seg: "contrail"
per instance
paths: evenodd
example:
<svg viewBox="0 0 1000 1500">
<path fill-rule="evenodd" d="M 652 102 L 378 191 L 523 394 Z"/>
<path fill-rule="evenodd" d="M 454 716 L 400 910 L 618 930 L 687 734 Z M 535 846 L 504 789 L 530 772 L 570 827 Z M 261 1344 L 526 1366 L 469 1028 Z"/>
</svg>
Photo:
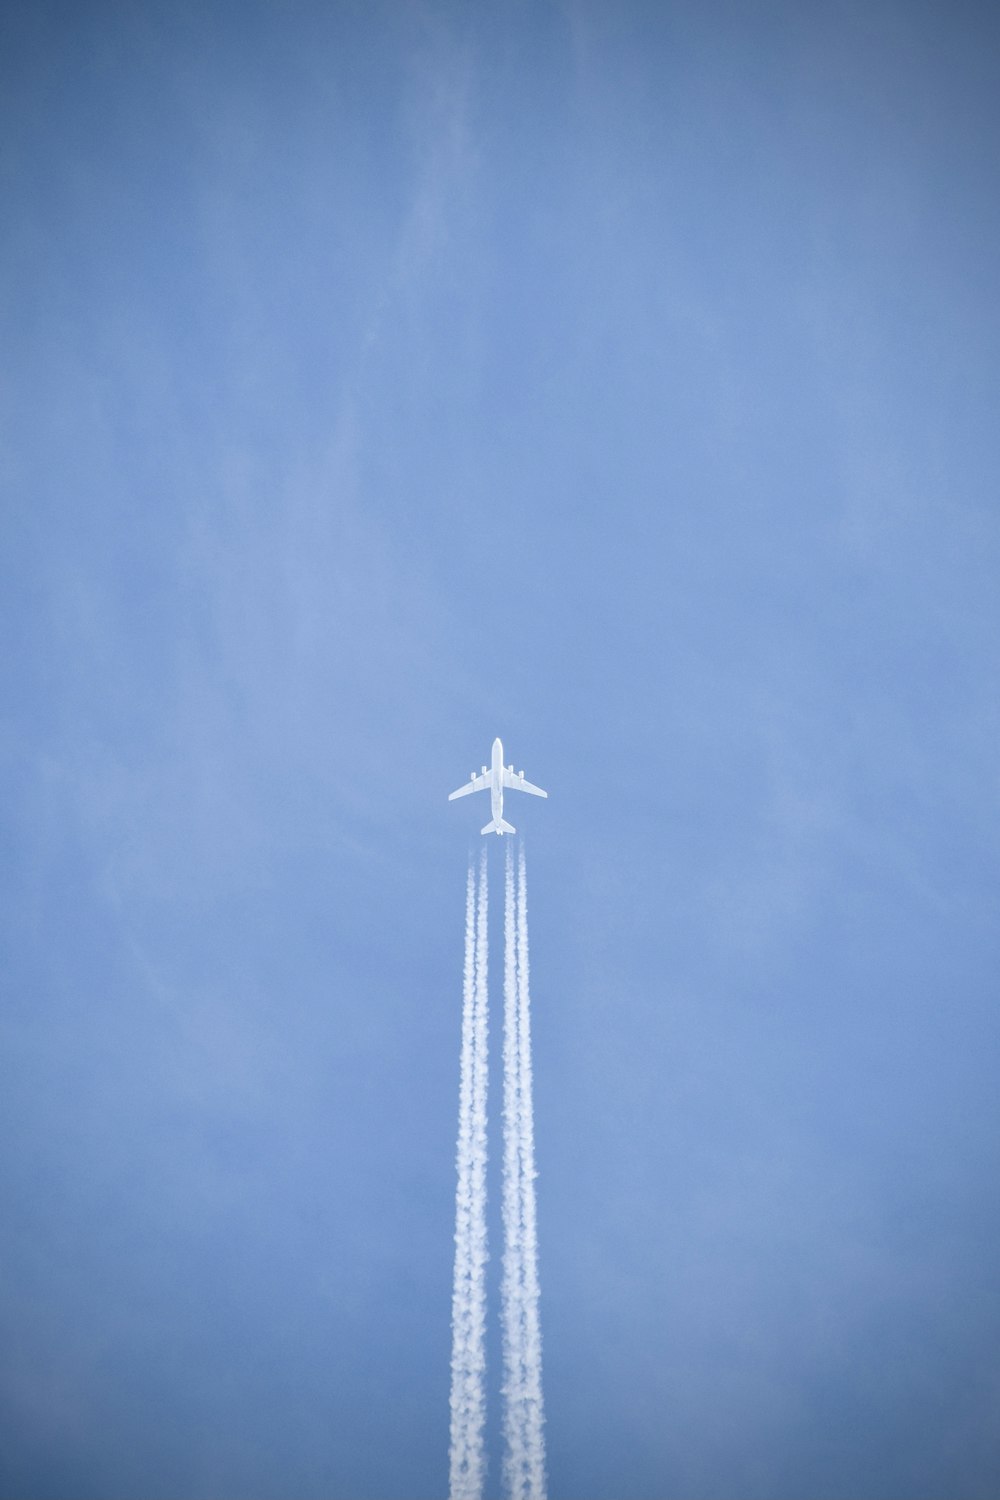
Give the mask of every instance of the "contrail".
<svg viewBox="0 0 1000 1500">
<path fill-rule="evenodd" d="M 540 1297 L 535 1181 L 529 973 L 526 866 L 523 841 L 519 847 L 517 899 L 517 959 L 519 1047 L 520 1193 L 523 1242 L 523 1295 L 525 1391 L 524 1402 L 524 1437 L 526 1452 L 525 1482 L 521 1491 L 527 1500 L 543 1500 L 545 1488 L 544 1410 L 542 1392 L 542 1353 L 539 1308 Z"/>
<path fill-rule="evenodd" d="M 471 858 L 467 876 L 456 1204 L 455 1257 L 452 1313 L 453 1341 L 451 1369 L 450 1500 L 481 1500 L 485 1470 L 485 1268 L 487 1257 L 486 1201 L 488 1037 L 487 942 L 488 902 L 485 847 L 481 856 L 477 889 L 475 868 Z"/>
<path fill-rule="evenodd" d="M 545 1462 L 534 1153 L 526 869 L 523 843 L 519 847 L 516 872 L 512 844 L 507 844 L 504 899 L 503 1185 L 502 1210 L 505 1243 L 502 1276 L 504 1487 L 511 1500 L 545 1500 Z M 450 1500 L 482 1500 L 485 1472 L 485 1335 L 487 1238 L 486 1213 L 488 1038 L 488 900 L 486 847 L 477 866 L 470 860 L 467 878 L 457 1173 L 451 1407 Z"/>
<path fill-rule="evenodd" d="M 533 1122 L 528 939 L 525 854 L 520 844 L 516 886 L 512 847 L 507 847 L 505 881 L 504 1026 L 504 1166 L 503 1217 L 505 1237 L 502 1290 L 505 1420 L 504 1484 L 511 1500 L 545 1500 L 544 1416 L 542 1391 Z"/>
<path fill-rule="evenodd" d="M 504 983 L 503 1193 L 502 1198 L 504 1241 L 501 1300 L 504 1371 L 504 1476 L 507 1495 L 521 1496 L 520 1477 L 524 1473 L 526 1460 L 523 1415 L 524 1372 L 523 1359 L 523 1246 L 521 1205 L 520 1118 L 519 1083 L 520 1069 L 520 1036 L 516 958 L 516 898 L 511 844 L 507 844 L 505 868 Z"/>
<path fill-rule="evenodd" d="M 475 986 L 476 996 L 475 1023 L 475 1057 L 472 1106 L 473 1130 L 473 1191 L 472 1210 L 474 1237 L 472 1314 L 472 1340 L 477 1353 L 480 1415 L 475 1439 L 479 1481 L 478 1497 L 485 1477 L 485 1450 L 483 1442 L 483 1426 L 485 1418 L 485 1362 L 487 1229 L 486 1214 L 487 1191 L 488 993 L 488 910 L 487 855 L 484 845 L 480 858 L 476 945 Z"/>
</svg>

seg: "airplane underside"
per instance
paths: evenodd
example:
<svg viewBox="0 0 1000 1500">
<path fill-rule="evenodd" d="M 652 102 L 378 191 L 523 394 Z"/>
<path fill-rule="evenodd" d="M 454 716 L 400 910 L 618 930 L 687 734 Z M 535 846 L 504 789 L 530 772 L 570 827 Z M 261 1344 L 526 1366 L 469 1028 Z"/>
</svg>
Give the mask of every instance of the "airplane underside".
<svg viewBox="0 0 1000 1500">
<path fill-rule="evenodd" d="M 503 795 L 505 789 L 517 790 L 544 798 L 548 793 L 526 781 L 523 771 L 515 774 L 513 763 L 508 766 L 503 765 L 501 740 L 497 738 L 493 742 L 491 768 L 483 766 L 480 774 L 472 773 L 468 782 L 449 795 L 449 801 L 478 791 L 490 791 L 492 799 L 492 818 L 481 830 L 482 834 L 494 833 L 500 836 L 517 832 L 514 827 L 502 817 Z"/>
</svg>

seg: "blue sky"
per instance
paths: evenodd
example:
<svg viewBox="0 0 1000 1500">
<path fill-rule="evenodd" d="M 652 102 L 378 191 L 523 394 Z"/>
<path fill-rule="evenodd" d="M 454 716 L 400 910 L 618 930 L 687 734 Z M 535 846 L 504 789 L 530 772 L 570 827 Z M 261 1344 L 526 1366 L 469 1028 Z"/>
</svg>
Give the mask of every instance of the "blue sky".
<svg viewBox="0 0 1000 1500">
<path fill-rule="evenodd" d="M 7 4 L 0 27 L 2 632 L 0 1494 L 24 1500 L 423 1500 L 446 1491 L 454 1159 L 466 861 L 486 814 L 445 796 L 486 759 L 493 735 L 551 798 L 516 810 L 528 850 L 547 1433 L 552 1500 L 986 1499 L 1000 1487 L 997 1060 L 1000 559 L 999 464 L 1000 23 L 986 5 L 528 3 L 52 4 Z M 500 1484 L 494 1408 L 490 1496 Z"/>
</svg>

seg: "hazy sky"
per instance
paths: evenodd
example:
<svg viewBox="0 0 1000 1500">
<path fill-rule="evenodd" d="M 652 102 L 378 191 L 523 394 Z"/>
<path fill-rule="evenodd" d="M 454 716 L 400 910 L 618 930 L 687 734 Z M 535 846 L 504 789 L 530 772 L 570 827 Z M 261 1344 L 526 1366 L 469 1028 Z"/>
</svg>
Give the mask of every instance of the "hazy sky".
<svg viewBox="0 0 1000 1500">
<path fill-rule="evenodd" d="M 485 800 L 445 801 L 501 734 L 508 756 L 551 796 L 510 809 L 528 850 L 547 1439 L 552 1500 L 992 1500 L 1000 1491 L 1000 911 L 1000 270 L 1000 20 L 994 6 L 964 3 L 465 3 L 8 2 L 0 18 L 0 585 L 2 801 L 0 832 L 0 1493 L 8 1500 L 433 1500 L 446 1492 L 452 1238 L 465 879 Z M 498 1184 L 493 1177 L 494 1290 L 499 1277 Z M 501 1478 L 494 1403 L 489 1496 Z"/>
</svg>

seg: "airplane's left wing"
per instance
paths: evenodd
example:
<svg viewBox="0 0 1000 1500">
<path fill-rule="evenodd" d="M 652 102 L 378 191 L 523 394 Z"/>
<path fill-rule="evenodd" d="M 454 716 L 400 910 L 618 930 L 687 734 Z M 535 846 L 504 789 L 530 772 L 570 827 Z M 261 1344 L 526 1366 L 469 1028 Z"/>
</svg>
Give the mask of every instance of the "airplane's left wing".
<svg viewBox="0 0 1000 1500">
<path fill-rule="evenodd" d="M 490 785 L 491 779 L 489 775 L 479 775 L 471 778 L 461 787 L 450 794 L 448 800 L 452 800 L 474 792 L 487 789 Z"/>
<path fill-rule="evenodd" d="M 520 790 L 541 797 L 547 797 L 547 792 L 526 781 L 523 776 L 514 773 L 505 767 L 503 774 L 503 784 L 505 788 Z"/>
</svg>

